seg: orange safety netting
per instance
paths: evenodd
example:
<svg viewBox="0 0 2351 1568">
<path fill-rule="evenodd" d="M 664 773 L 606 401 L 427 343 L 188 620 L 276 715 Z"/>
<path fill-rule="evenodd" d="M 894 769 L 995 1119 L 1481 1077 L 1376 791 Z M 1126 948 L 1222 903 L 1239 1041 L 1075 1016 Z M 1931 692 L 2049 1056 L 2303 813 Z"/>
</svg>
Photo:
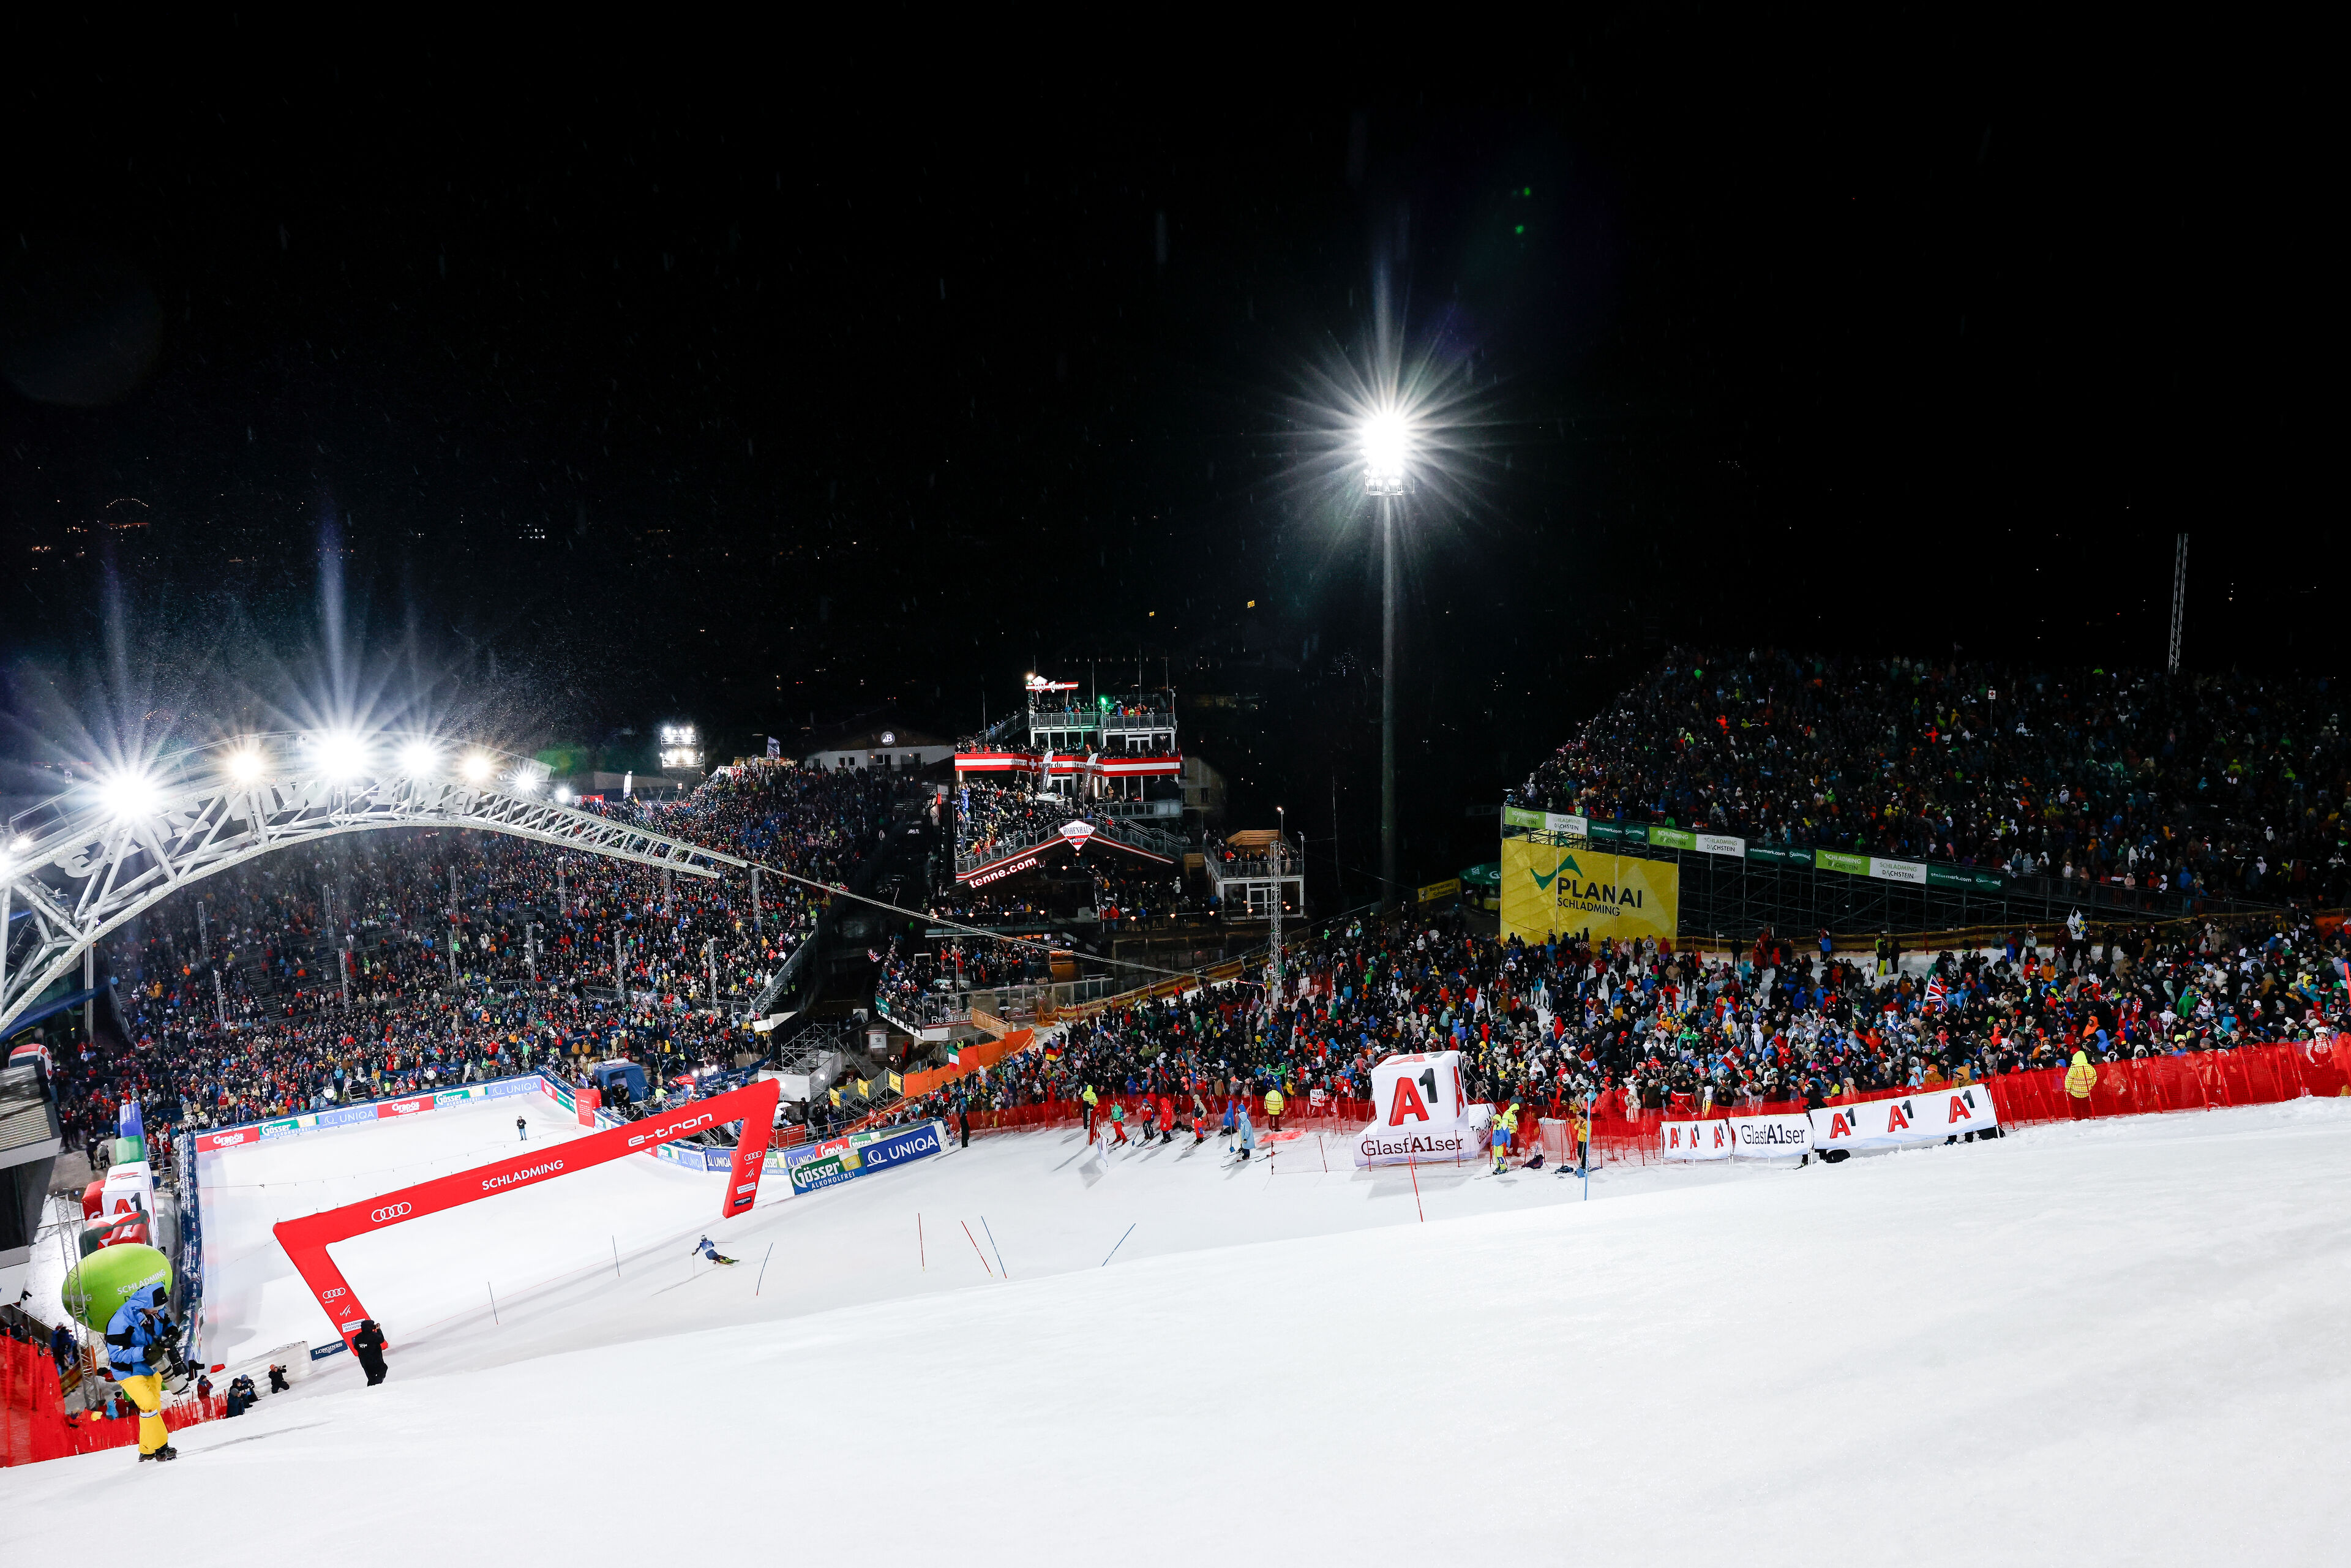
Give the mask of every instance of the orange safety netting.
<svg viewBox="0 0 2351 1568">
<path fill-rule="evenodd" d="M 137 1445 L 139 1420 L 135 1413 L 110 1419 L 90 1413 L 66 1414 L 57 1367 L 45 1348 L 0 1335 L 0 1468 Z M 199 1399 L 192 1396 L 168 1404 L 162 1416 L 171 1431 L 222 1416 L 225 1408 L 224 1398 Z"/>
</svg>

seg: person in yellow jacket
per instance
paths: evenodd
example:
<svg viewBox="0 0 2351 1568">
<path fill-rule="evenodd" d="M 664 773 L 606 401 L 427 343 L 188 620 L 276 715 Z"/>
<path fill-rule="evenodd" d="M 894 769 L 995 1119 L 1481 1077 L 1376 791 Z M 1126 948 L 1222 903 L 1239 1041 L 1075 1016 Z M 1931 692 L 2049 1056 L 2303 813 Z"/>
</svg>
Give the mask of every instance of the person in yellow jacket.
<svg viewBox="0 0 2351 1568">
<path fill-rule="evenodd" d="M 1096 1092 L 1090 1083 L 1083 1087 L 1081 1098 L 1085 1107 L 1084 1114 L 1087 1141 L 1091 1145 L 1094 1135 L 1094 1120 L 1098 1101 Z"/>
<path fill-rule="evenodd" d="M 2097 1078 L 2096 1068 L 2089 1061 L 2086 1051 L 2077 1050 L 2073 1053 L 2072 1064 L 2066 1071 L 2064 1082 L 2069 1099 L 2070 1113 L 2074 1119 L 2086 1119 L 2092 1115 L 2090 1098 Z"/>
<path fill-rule="evenodd" d="M 1494 1175 L 1502 1174 L 1507 1168 L 1507 1160 L 1511 1142 L 1517 1129 L 1519 1104 L 1514 1101 L 1494 1119 L 1491 1131 L 1491 1141 L 1495 1163 Z"/>
<path fill-rule="evenodd" d="M 1284 1108 L 1285 1101 L 1280 1088 L 1277 1084 L 1270 1088 L 1264 1097 L 1264 1105 L 1270 1132 L 1279 1132 L 1279 1119 Z"/>
</svg>

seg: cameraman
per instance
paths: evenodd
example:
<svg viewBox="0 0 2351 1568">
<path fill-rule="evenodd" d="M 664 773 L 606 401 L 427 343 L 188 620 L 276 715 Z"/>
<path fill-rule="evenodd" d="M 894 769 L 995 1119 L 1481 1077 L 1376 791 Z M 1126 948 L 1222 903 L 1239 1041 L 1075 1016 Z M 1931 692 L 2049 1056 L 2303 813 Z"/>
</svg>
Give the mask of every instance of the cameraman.
<svg viewBox="0 0 2351 1568">
<path fill-rule="evenodd" d="M 177 1333 L 165 1311 L 166 1296 L 162 1285 L 152 1284 L 134 1291 L 110 1318 L 105 1335 L 110 1370 L 122 1391 L 140 1410 L 140 1462 L 174 1460 L 177 1457 L 162 1417 L 162 1371 L 174 1359 L 170 1347 Z"/>
</svg>

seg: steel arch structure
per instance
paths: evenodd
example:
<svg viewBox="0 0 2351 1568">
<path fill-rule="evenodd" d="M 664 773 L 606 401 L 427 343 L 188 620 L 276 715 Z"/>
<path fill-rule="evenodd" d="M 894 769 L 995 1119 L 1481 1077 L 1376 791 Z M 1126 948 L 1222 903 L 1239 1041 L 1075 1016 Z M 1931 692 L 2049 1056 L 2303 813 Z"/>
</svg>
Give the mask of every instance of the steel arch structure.
<svg viewBox="0 0 2351 1568">
<path fill-rule="evenodd" d="M 399 827 L 465 828 L 498 832 L 626 862 L 711 878 L 749 863 L 731 855 L 511 790 L 435 779 L 380 774 L 334 779 L 319 773 L 298 773 L 243 782 L 222 780 L 165 795 L 132 812 L 119 812 L 94 797 L 82 803 L 61 800 L 47 829 L 22 846 L 0 846 L 0 1020 L 1 1037 L 29 1004 L 108 933 L 185 885 L 261 855 L 347 833 Z"/>
</svg>

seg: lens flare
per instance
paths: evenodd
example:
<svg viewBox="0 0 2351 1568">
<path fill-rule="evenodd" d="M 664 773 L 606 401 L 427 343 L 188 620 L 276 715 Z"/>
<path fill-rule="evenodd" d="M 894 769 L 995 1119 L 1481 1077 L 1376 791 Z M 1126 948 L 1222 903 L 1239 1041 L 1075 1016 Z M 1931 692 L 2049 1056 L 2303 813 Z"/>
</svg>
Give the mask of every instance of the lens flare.
<svg viewBox="0 0 2351 1568">
<path fill-rule="evenodd" d="M 99 791 L 100 801 L 115 818 L 124 819 L 151 814 L 160 803 L 161 791 L 153 779 L 143 773 L 123 772 L 110 776 L 101 781 Z"/>
</svg>

